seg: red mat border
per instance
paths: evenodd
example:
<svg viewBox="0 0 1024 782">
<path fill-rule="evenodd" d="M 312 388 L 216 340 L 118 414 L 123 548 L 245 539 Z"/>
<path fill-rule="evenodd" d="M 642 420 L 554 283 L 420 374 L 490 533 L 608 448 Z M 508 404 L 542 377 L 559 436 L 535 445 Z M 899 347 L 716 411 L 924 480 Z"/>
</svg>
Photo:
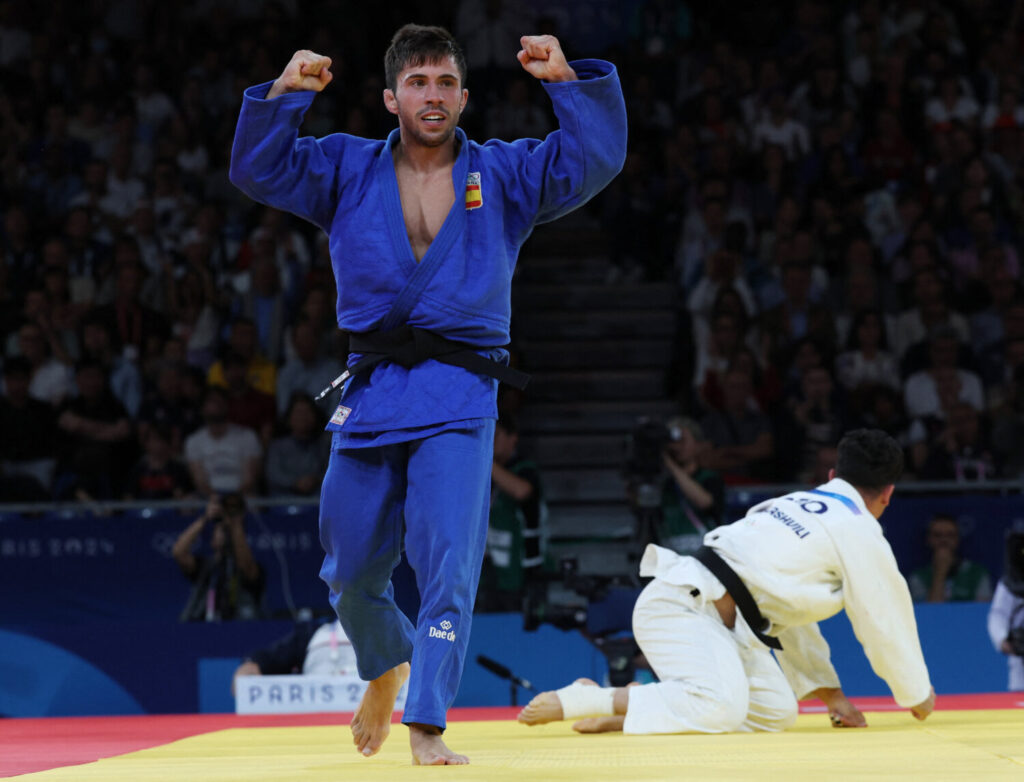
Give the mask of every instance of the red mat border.
<svg viewBox="0 0 1024 782">
<path fill-rule="evenodd" d="M 231 728 L 294 726 L 347 725 L 352 716 L 346 713 L 320 714 L 247 716 L 228 714 L 154 715 L 115 717 L 68 717 L 9 719 L 0 721 L 0 778 L 91 762 L 168 743 L 199 734 Z M 986 694 L 940 695 L 937 700 L 938 710 L 960 710 L 1024 708 L 1024 693 L 993 693 Z M 449 713 L 449 721 L 502 720 L 514 719 L 520 707 L 453 708 Z M 890 697 L 851 698 L 863 712 L 901 710 Z M 813 713 L 825 710 L 818 701 L 801 703 L 801 713 Z"/>
</svg>

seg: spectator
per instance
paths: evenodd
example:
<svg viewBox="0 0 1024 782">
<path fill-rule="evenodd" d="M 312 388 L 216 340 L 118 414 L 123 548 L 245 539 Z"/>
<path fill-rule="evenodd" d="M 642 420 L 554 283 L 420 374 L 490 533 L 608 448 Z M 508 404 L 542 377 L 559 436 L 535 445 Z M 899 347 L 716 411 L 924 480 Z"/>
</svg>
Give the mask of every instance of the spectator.
<svg viewBox="0 0 1024 782">
<path fill-rule="evenodd" d="M 318 494 L 330 452 L 330 435 L 323 430 L 324 417 L 310 396 L 296 392 L 291 398 L 284 417 L 289 432 L 270 443 L 267 453 L 265 477 L 268 493 L 272 495 L 307 495 Z"/>
<path fill-rule="evenodd" d="M 190 493 L 192 483 L 187 467 L 175 457 L 172 448 L 171 431 L 164 425 L 149 426 L 140 438 L 143 446 L 143 455 L 130 472 L 125 485 L 125 499 L 159 500 L 182 499 Z"/>
<path fill-rule="evenodd" d="M 122 263 L 117 269 L 113 302 L 96 308 L 93 316 L 106 322 L 114 336 L 114 349 L 130 360 L 141 361 L 148 356 L 147 349 L 155 343 L 160 344 L 170 333 L 164 316 L 151 308 L 142 304 L 140 296 L 143 282 L 143 268 L 137 261 Z"/>
<path fill-rule="evenodd" d="M 852 321 L 845 351 L 836 358 L 836 376 L 842 387 L 849 391 L 854 391 L 863 385 L 881 384 L 900 389 L 898 366 L 893 355 L 888 351 L 884 323 L 878 310 L 866 310 L 857 314 Z"/>
<path fill-rule="evenodd" d="M 204 425 L 185 440 L 185 456 L 193 482 L 199 493 L 207 497 L 217 494 L 231 493 L 252 494 L 257 488 L 261 470 L 262 449 L 258 437 L 251 429 L 235 425 L 228 421 L 228 395 L 223 389 L 209 386 L 203 398 L 202 413 Z"/>
<path fill-rule="evenodd" d="M 3 365 L 3 394 L 0 398 L 0 495 L 5 502 L 47 501 L 51 496 L 51 489 L 56 463 L 54 458 L 56 435 L 54 410 L 48 403 L 32 398 L 29 393 L 31 366 L 27 359 L 19 356 L 7 360 Z"/>
<path fill-rule="evenodd" d="M 261 618 L 265 576 L 263 568 L 255 559 L 246 537 L 245 526 L 246 508 L 244 499 L 239 494 L 227 494 L 222 497 L 211 496 L 205 511 L 182 532 L 172 547 L 172 555 L 182 572 L 192 585 L 192 590 L 180 617 L 180 621 L 200 621 L 249 620 Z M 202 536 L 204 545 L 198 554 L 193 550 Z"/>
<path fill-rule="evenodd" d="M 237 668 L 232 678 L 231 691 L 235 693 L 237 679 L 241 676 L 304 674 L 309 675 L 358 675 L 355 654 L 339 620 L 318 625 L 313 622 L 301 622 L 292 632 L 270 644 L 251 653 Z"/>
<path fill-rule="evenodd" d="M 944 428 L 929 441 L 927 455 L 919 470 L 919 477 L 923 480 L 953 480 L 964 483 L 992 480 L 998 477 L 999 471 L 988 431 L 987 420 L 969 403 L 960 401 L 952 404 L 946 415 Z"/>
<path fill-rule="evenodd" d="M 61 437 L 55 493 L 59 499 L 73 498 L 84 501 L 115 498 L 121 495 L 123 477 L 134 460 L 133 429 L 128 414 L 109 389 L 109 380 L 101 364 L 93 360 L 83 360 L 76 369 L 77 396 L 64 403 L 57 413 L 57 426 Z"/>
<path fill-rule="evenodd" d="M 518 424 L 511 414 L 502 414 L 495 428 L 490 510 L 487 535 L 487 545 L 477 609 L 491 611 L 518 611 L 522 609 L 523 599 L 530 593 L 545 588 L 543 576 L 546 548 L 546 506 L 543 500 L 540 474 L 536 463 L 518 452 Z"/>
<path fill-rule="evenodd" d="M 48 352 L 56 361 L 69 366 L 74 363 L 75 358 L 79 353 L 79 342 L 78 335 L 73 328 L 70 313 L 64 312 L 58 303 L 52 300 L 46 288 L 40 287 L 30 287 L 24 294 L 20 308 L 20 319 L 12 311 L 8 313 L 11 321 L 19 326 L 25 323 L 31 323 L 38 327 Z M 7 353 L 17 354 L 20 349 L 18 333 L 14 331 L 7 340 Z M 44 280 L 51 275 L 64 273 L 57 267 L 45 267 Z"/>
<path fill-rule="evenodd" d="M 772 355 L 776 357 L 783 355 L 804 337 L 811 337 L 830 350 L 834 350 L 835 338 L 835 327 L 833 315 L 826 307 L 812 300 L 811 290 L 812 270 L 807 264 L 789 263 L 782 269 L 782 288 L 785 299 L 777 306 L 761 315 L 761 326 L 772 347 Z"/>
<path fill-rule="evenodd" d="M 111 391 L 127 412 L 130 418 L 136 418 L 142 403 L 142 376 L 136 364 L 120 355 L 115 354 L 112 340 L 113 336 L 108 323 L 98 316 L 86 317 L 82 327 L 82 357 L 94 361 L 102 366 L 107 375 Z"/>
<path fill-rule="evenodd" d="M 901 360 L 909 348 L 927 337 L 935 327 L 948 326 L 953 330 L 958 340 L 965 343 L 969 341 L 969 327 L 966 318 L 950 309 L 945 285 L 935 269 L 921 269 L 913 275 L 913 295 L 914 305 L 900 313 L 893 324 L 893 330 L 890 335 L 894 353 Z"/>
<path fill-rule="evenodd" d="M 784 94 L 780 89 L 769 97 L 767 114 L 753 127 L 752 146 L 755 151 L 759 151 L 765 144 L 776 144 L 782 149 L 787 160 L 791 162 L 810 152 L 810 137 L 806 126 L 792 117 Z"/>
<path fill-rule="evenodd" d="M 275 392 L 276 382 L 276 366 L 259 353 L 256 326 L 250 318 L 238 317 L 231 324 L 226 352 L 238 354 L 246 361 L 247 367 L 246 376 L 252 387 L 272 396 Z M 226 387 L 223 361 L 217 361 L 209 369 L 207 381 L 211 386 Z"/>
<path fill-rule="evenodd" d="M 213 305 L 216 298 L 213 278 L 208 269 L 193 262 L 193 251 L 198 245 L 194 242 L 186 242 L 185 253 L 189 263 L 179 278 L 169 284 L 169 311 L 172 323 L 171 333 L 185 343 L 186 358 L 189 365 L 207 370 L 214 362 L 220 322 Z"/>
<path fill-rule="evenodd" d="M 757 406 L 752 397 L 752 381 L 748 371 L 731 367 L 723 377 L 723 408 L 708 413 L 700 423 L 711 445 L 702 461 L 703 466 L 720 472 L 726 484 L 748 483 L 772 478 L 769 462 L 774 449 L 774 439 L 770 420 Z"/>
<path fill-rule="evenodd" d="M 705 533 L 722 523 L 725 499 L 724 485 L 720 476 L 700 463 L 707 444 L 699 424 L 692 419 L 678 416 L 666 422 L 670 439 L 663 452 L 663 461 L 667 474 L 662 493 L 661 516 L 655 532 L 655 542 L 679 553 L 691 553 L 701 546 Z"/>
<path fill-rule="evenodd" d="M 960 553 L 960 529 L 955 517 L 937 513 L 928 523 L 926 544 L 931 556 L 930 562 L 914 570 L 907 579 L 914 602 L 987 601 L 992 598 L 991 577 L 984 566 L 962 557 Z"/>
<path fill-rule="evenodd" d="M 1002 388 L 998 402 L 992 408 L 992 443 L 998 458 L 1003 462 L 1003 474 L 1008 478 L 1024 476 L 1024 448 L 1020 448 L 1024 440 L 1024 360 L 1015 369 L 1010 381 Z"/>
<path fill-rule="evenodd" d="M 145 442 L 148 430 L 155 427 L 160 428 L 165 432 L 172 454 L 181 456 L 186 437 L 200 427 L 201 419 L 196 407 L 185 398 L 184 387 L 188 376 L 184 366 L 178 362 L 168 360 L 162 362 L 157 369 L 156 380 L 151 389 L 145 394 L 138 416 L 138 426 L 140 442 Z"/>
<path fill-rule="evenodd" d="M 300 318 L 293 327 L 291 333 L 291 340 L 294 356 L 285 362 L 278 373 L 276 387 L 276 398 L 279 415 L 284 413 L 295 393 L 303 393 L 314 397 L 327 387 L 342 371 L 340 361 L 324 356 L 320 351 L 320 337 L 314 322 L 308 318 Z M 332 396 L 327 396 L 317 404 L 323 413 L 328 416 L 333 412 L 335 402 Z"/>
<path fill-rule="evenodd" d="M 26 323 L 19 328 L 17 334 L 17 345 L 20 355 L 28 361 L 31 368 L 31 375 L 28 394 L 33 398 L 55 406 L 60 404 L 74 392 L 73 370 L 66 364 L 49 355 L 46 338 L 40 326 L 34 323 Z"/>
<path fill-rule="evenodd" d="M 809 482 L 815 467 L 819 449 L 837 444 L 846 427 L 830 372 L 825 366 L 809 367 L 801 376 L 799 397 L 789 401 L 789 409 L 793 420 L 795 439 L 788 450 L 799 455 L 796 465 L 797 480 L 804 484 Z"/>
<path fill-rule="evenodd" d="M 276 417 L 274 397 L 252 387 L 247 376 L 247 362 L 243 357 L 230 352 L 222 362 L 228 402 L 228 420 L 233 424 L 250 429 L 258 434 L 263 445 L 269 443 Z"/>
<path fill-rule="evenodd" d="M 972 371 L 958 367 L 959 342 L 956 333 L 950 328 L 940 326 L 933 331 L 928 342 L 929 363 L 927 368 L 913 373 L 907 379 L 904 390 L 905 403 L 908 414 L 914 419 L 940 414 L 943 407 L 941 400 L 942 387 L 949 384 L 955 389 L 954 399 L 969 403 L 978 410 L 984 409 L 984 392 L 980 378 Z"/>
<path fill-rule="evenodd" d="M 283 335 L 288 314 L 288 310 L 285 298 L 281 291 L 279 274 L 273 257 L 261 249 L 253 258 L 244 285 L 245 289 L 236 299 L 237 310 L 245 317 L 253 322 L 257 332 L 258 350 L 272 363 L 276 364 L 281 356 Z"/>
</svg>

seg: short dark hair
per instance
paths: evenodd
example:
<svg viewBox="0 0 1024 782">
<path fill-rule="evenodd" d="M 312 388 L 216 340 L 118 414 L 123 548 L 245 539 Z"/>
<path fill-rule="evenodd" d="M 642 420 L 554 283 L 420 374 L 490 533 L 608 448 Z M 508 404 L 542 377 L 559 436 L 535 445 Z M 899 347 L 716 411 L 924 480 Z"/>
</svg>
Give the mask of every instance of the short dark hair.
<svg viewBox="0 0 1024 782">
<path fill-rule="evenodd" d="M 387 88 L 393 91 L 397 88 L 398 74 L 407 67 L 439 62 L 449 57 L 453 58 L 459 73 L 461 87 L 466 85 L 467 71 L 464 53 L 454 37 L 447 29 L 437 26 L 426 26 L 415 24 L 406 24 L 395 33 L 385 54 L 385 76 Z"/>
<path fill-rule="evenodd" d="M 880 491 L 898 480 L 903 471 L 904 459 L 902 448 L 892 437 L 882 430 L 874 429 L 857 429 L 846 433 L 839 443 L 836 466 L 836 477 L 843 479 L 859 489 L 870 492 Z"/>
</svg>

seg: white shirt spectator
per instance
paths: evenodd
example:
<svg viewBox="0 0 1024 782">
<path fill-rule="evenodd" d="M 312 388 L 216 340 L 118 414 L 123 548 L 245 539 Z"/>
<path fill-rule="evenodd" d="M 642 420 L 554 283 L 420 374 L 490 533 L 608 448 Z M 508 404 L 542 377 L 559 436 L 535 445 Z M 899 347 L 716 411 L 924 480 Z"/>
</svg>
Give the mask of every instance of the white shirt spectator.
<svg viewBox="0 0 1024 782">
<path fill-rule="evenodd" d="M 189 464 L 198 464 L 208 478 L 211 489 L 217 493 L 230 493 L 242 490 L 248 464 L 262 456 L 262 449 L 256 434 L 250 429 L 227 423 L 226 433 L 220 438 L 213 437 L 207 427 L 200 428 L 186 439 L 184 449 L 186 459 Z"/>
<path fill-rule="evenodd" d="M 906 411 L 910 419 L 942 414 L 942 406 L 935 378 L 929 370 L 921 370 L 911 375 L 904 386 L 904 398 Z M 979 411 L 985 410 L 984 393 L 981 381 L 975 373 L 964 370 L 955 370 L 959 384 L 958 401 L 966 402 Z"/>
</svg>

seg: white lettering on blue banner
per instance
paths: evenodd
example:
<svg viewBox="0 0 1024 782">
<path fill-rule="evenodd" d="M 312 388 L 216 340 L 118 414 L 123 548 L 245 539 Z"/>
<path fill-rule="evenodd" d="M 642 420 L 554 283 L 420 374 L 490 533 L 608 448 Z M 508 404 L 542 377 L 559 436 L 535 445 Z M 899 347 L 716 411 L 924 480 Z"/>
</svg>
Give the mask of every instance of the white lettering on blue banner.
<svg viewBox="0 0 1024 782">
<path fill-rule="evenodd" d="M 331 712 L 355 712 L 369 683 L 352 674 L 333 675 L 296 675 L 240 676 L 236 681 L 236 714 L 297 714 Z M 395 706 L 396 711 L 404 708 L 407 692 L 407 683 L 400 690 Z"/>
</svg>

